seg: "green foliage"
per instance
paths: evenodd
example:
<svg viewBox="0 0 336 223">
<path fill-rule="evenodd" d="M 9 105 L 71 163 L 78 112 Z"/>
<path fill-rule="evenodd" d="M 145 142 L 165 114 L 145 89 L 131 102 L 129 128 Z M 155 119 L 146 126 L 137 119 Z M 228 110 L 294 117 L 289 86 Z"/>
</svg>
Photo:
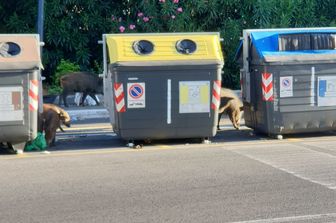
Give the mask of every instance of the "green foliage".
<svg viewBox="0 0 336 223">
<path fill-rule="evenodd" d="M 99 0 L 95 1 L 89 0 L 69 0 L 65 1 L 55 0 L 50 1 L 45 1 L 46 4 L 45 9 L 45 39 L 46 45 L 44 48 L 44 64 L 48 65 L 46 72 L 53 74 L 57 66 L 61 59 L 69 60 L 79 64 L 82 70 L 88 70 L 92 67 L 95 60 L 102 60 L 102 47 L 96 43 L 101 39 L 101 35 L 110 31 L 111 23 L 111 15 L 115 9 L 120 3 L 114 3 L 114 1 L 106 0 Z"/>
<path fill-rule="evenodd" d="M 92 69 L 90 69 L 91 72 L 97 74 L 102 74 L 103 72 L 103 63 L 99 63 L 96 59 L 93 63 L 93 65 Z"/>
<path fill-rule="evenodd" d="M 5 32 L 14 33 L 29 33 L 34 32 L 36 23 L 37 15 L 37 4 L 36 0 L 18 0 L 14 1 L 0 1 L 0 20 L 1 24 L 0 29 L 0 33 L 7 33 Z"/>
<path fill-rule="evenodd" d="M 59 86 L 59 71 L 55 70 L 58 66 L 63 67 L 62 60 L 77 64 L 76 69 L 92 71 L 96 73 L 102 73 L 102 47 L 97 43 L 103 33 L 140 32 L 191 32 L 218 31 L 224 39 L 222 46 L 225 62 L 223 78 L 223 85 L 234 88 L 239 87 L 239 70 L 234 60 L 235 53 L 243 29 L 252 28 L 308 27 L 336 26 L 336 0 L 314 0 L 129 0 L 125 1 L 97 0 L 45 0 L 45 45 L 43 52 L 44 75 L 55 86 Z M 18 0 L 14 1 L 0 1 L 0 33 L 31 33 L 36 32 L 37 6 L 37 0 Z"/>
<path fill-rule="evenodd" d="M 80 66 L 67 60 L 63 60 L 63 58 L 60 63 L 57 67 L 55 75 L 53 77 L 52 89 L 49 89 L 49 94 L 50 92 L 51 91 L 60 92 L 61 88 L 60 87 L 60 78 L 64 75 L 68 73 L 73 72 L 80 71 Z"/>
<path fill-rule="evenodd" d="M 54 85 L 49 86 L 48 89 L 48 95 L 58 95 L 62 92 L 62 88 L 58 85 L 52 84 Z"/>
</svg>

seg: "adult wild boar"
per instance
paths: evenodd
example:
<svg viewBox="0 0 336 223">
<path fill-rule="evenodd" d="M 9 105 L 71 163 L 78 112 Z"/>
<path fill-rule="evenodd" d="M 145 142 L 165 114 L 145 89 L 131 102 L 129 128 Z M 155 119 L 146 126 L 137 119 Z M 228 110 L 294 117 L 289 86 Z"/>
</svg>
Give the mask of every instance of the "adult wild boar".
<svg viewBox="0 0 336 223">
<path fill-rule="evenodd" d="M 45 132 L 45 136 L 48 146 L 51 146 L 55 141 L 56 132 L 58 128 L 62 131 L 64 132 L 63 127 L 62 129 L 62 124 L 68 127 L 70 127 L 71 118 L 70 117 L 68 113 L 64 110 L 53 104 L 43 104 L 43 113 L 39 114 L 38 125 L 38 131 L 41 132 Z"/>
<path fill-rule="evenodd" d="M 94 99 L 98 106 L 99 102 L 95 95 L 95 94 L 99 93 L 103 94 L 103 80 L 96 75 L 88 72 L 74 72 L 65 75 L 60 78 L 60 84 L 63 90 L 59 97 L 59 105 L 61 105 L 63 99 L 64 105 L 66 107 L 68 107 L 67 98 L 68 94 L 79 92 L 83 93 L 83 95 L 81 99 L 80 105 L 84 105 L 84 101 L 87 95 L 89 95 Z"/>
<path fill-rule="evenodd" d="M 221 117 L 222 114 L 225 113 L 228 115 L 233 125 L 236 129 L 239 129 L 240 127 L 241 112 L 243 111 L 243 105 L 241 101 L 237 95 L 236 96 L 235 92 L 230 89 L 226 88 L 221 88 L 221 98 L 219 112 L 218 123 L 217 128 L 220 129 L 219 124 Z"/>
</svg>

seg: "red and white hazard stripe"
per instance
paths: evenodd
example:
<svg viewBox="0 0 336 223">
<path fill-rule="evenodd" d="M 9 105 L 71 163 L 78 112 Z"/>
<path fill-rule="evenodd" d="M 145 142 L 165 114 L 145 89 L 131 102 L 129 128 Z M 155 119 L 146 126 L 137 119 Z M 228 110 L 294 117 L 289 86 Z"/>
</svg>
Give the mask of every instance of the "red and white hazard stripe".
<svg viewBox="0 0 336 223">
<path fill-rule="evenodd" d="M 39 85 L 38 80 L 31 80 L 29 84 L 29 110 L 32 111 L 37 111 L 38 109 L 38 87 Z"/>
<path fill-rule="evenodd" d="M 215 81 L 214 81 L 212 93 L 212 101 L 211 108 L 214 110 L 218 110 L 220 105 L 220 99 L 221 85 L 221 81 L 217 80 Z"/>
<path fill-rule="evenodd" d="M 124 96 L 125 97 L 122 83 L 114 83 L 114 91 L 115 99 L 116 111 L 119 112 L 124 112 L 126 111 L 125 102 Z"/>
<path fill-rule="evenodd" d="M 270 73 L 262 73 L 262 99 L 265 101 L 273 101 L 274 98 L 273 93 L 273 75 Z"/>
</svg>

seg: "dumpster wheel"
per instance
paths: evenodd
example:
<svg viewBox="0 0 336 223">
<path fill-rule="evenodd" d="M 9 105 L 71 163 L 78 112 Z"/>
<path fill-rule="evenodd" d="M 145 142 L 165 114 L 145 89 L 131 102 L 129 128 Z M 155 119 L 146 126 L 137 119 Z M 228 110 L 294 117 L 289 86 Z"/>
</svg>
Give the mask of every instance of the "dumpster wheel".
<svg viewBox="0 0 336 223">
<path fill-rule="evenodd" d="M 12 151 L 14 153 L 18 154 L 22 154 L 25 146 L 25 142 L 23 143 L 13 144 L 9 142 L 7 142 L 8 149 Z"/>
<path fill-rule="evenodd" d="M 126 144 L 129 148 L 138 149 L 144 148 L 143 147 L 143 143 L 141 143 L 141 141 L 132 140 L 128 140 L 128 143 Z"/>
<path fill-rule="evenodd" d="M 13 147 L 11 147 L 6 143 L 0 142 L 0 148 L 4 150 L 5 152 L 6 150 L 6 153 L 12 154 L 16 154 L 16 151 L 11 148 Z"/>
</svg>

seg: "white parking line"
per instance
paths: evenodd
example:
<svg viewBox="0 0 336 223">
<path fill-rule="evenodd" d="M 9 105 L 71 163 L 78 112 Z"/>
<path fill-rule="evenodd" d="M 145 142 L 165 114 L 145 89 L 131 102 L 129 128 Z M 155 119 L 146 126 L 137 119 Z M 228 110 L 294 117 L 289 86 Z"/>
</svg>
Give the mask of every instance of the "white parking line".
<svg viewBox="0 0 336 223">
<path fill-rule="evenodd" d="M 244 221 L 234 222 L 230 222 L 233 223 L 276 223 L 299 222 L 303 222 L 301 223 L 308 222 L 316 222 L 327 223 L 336 222 L 336 213 L 329 213 L 325 214 L 308 215 L 298 216 L 286 217 L 278 218 L 264 219 L 256 220 Z"/>
<path fill-rule="evenodd" d="M 324 186 L 335 191 L 336 187 L 336 156 L 312 150 L 303 146 L 300 146 L 291 144 L 290 146 L 280 145 L 259 145 L 258 147 L 246 148 L 232 149 L 231 151 L 268 165 L 302 179 Z"/>
</svg>

